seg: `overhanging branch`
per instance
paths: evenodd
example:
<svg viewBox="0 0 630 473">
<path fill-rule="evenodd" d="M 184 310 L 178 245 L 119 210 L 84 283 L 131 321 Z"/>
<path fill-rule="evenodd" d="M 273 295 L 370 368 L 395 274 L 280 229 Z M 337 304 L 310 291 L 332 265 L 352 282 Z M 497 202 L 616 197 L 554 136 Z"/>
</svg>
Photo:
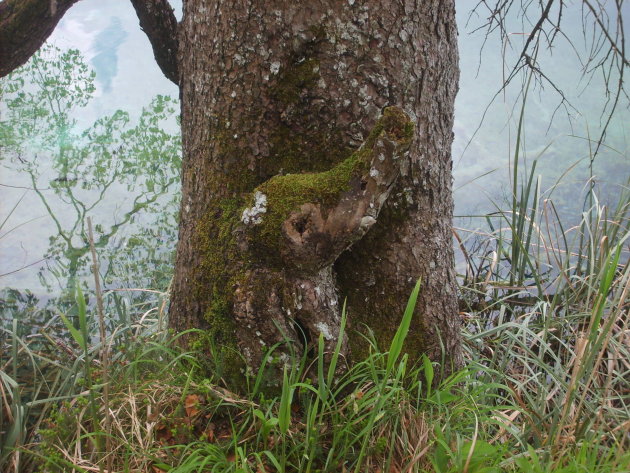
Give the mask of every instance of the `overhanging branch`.
<svg viewBox="0 0 630 473">
<path fill-rule="evenodd" d="M 27 61 L 42 45 L 50 35 L 67 10 L 80 0 L 4 0 L 0 5 L 0 77 L 4 77 Z"/>
<path fill-rule="evenodd" d="M 177 56 L 178 46 L 178 24 L 172 8 L 167 0 L 130 0 L 133 6 L 139 19 L 140 25 L 151 43 L 155 58 L 157 63 L 166 77 L 176 84 L 179 84 L 179 77 Z"/>
</svg>

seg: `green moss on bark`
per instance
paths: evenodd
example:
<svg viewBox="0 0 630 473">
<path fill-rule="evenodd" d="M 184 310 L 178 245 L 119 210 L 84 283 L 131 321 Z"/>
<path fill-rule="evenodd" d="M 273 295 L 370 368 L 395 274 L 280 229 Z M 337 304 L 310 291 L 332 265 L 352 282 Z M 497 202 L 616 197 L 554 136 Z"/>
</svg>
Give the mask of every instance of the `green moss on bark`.
<svg viewBox="0 0 630 473">
<path fill-rule="evenodd" d="M 331 169 L 317 173 L 288 174 L 274 177 L 257 187 L 249 199 L 249 206 L 254 206 L 254 197 L 258 192 L 266 197 L 266 210 L 260 217 L 262 221 L 251 230 L 251 245 L 256 248 L 256 257 L 268 262 L 281 262 L 278 258 L 282 241 L 282 225 L 294 211 L 298 211 L 301 205 L 306 203 L 319 204 L 325 210 L 336 205 L 339 201 L 342 193 L 350 189 L 352 179 L 360 179 L 369 169 L 376 141 L 385 129 L 399 142 L 404 142 L 413 138 L 414 126 L 400 109 L 390 107 L 386 109 L 383 116 L 376 124 L 362 147 Z"/>
<path fill-rule="evenodd" d="M 282 225 L 302 204 L 309 203 L 320 205 L 325 216 L 327 209 L 337 205 L 342 195 L 358 182 L 369 170 L 375 144 L 384 129 L 397 140 L 408 140 L 413 133 L 413 127 L 404 113 L 396 109 L 387 109 L 370 134 L 363 147 L 355 152 L 345 145 L 341 132 L 331 123 L 318 123 L 311 117 L 297 117 L 303 100 L 316 85 L 319 77 L 317 63 L 314 59 L 307 59 L 282 75 L 272 87 L 271 96 L 291 110 L 294 115 L 289 119 L 277 117 L 270 121 L 270 156 L 260 158 L 256 170 L 249 169 L 245 157 L 250 151 L 244 137 L 239 137 L 238 129 L 251 129 L 243 124 L 233 123 L 229 127 L 226 119 L 214 121 L 212 136 L 216 162 L 221 164 L 213 172 L 225 172 L 220 181 L 209 177 L 212 186 L 218 186 L 212 194 L 225 196 L 214 201 L 196 227 L 195 244 L 204 256 L 195 272 L 193 301 L 201 305 L 207 328 L 196 344 L 198 348 L 211 348 L 218 357 L 217 364 L 224 368 L 222 374 L 235 389 L 243 380 L 244 364 L 237 345 L 237 330 L 233 310 L 235 289 L 248 283 L 248 290 L 261 293 L 252 302 L 263 301 L 268 294 L 270 281 L 260 279 L 261 288 L 252 287 L 247 275 L 258 266 L 282 270 L 284 263 L 280 258 L 283 234 Z M 246 224 L 242 221 L 244 210 L 252 207 L 258 192 L 266 197 L 265 210 L 258 215 L 260 222 Z M 261 183 L 269 173 L 274 176 Z M 277 174 L 288 171 L 296 172 L 291 174 Z"/>
<path fill-rule="evenodd" d="M 209 362 L 208 369 L 214 372 L 218 378 L 224 379 L 234 390 L 244 392 L 246 387 L 244 383 L 244 375 L 246 368 L 245 362 L 240 355 L 236 341 L 236 332 L 237 328 L 233 317 L 230 304 L 223 294 L 215 293 L 210 307 L 204 316 L 210 327 L 201 335 L 197 335 L 192 345 L 192 349 L 213 355 Z"/>
<path fill-rule="evenodd" d="M 239 353 L 236 334 L 237 329 L 232 312 L 233 288 L 235 281 L 243 272 L 246 261 L 241 258 L 234 233 L 235 232 L 242 200 L 237 198 L 222 199 L 213 209 L 209 209 L 198 226 L 196 234 L 197 245 L 203 249 L 203 258 L 198 270 L 192 290 L 196 292 L 194 300 L 207 300 L 208 307 L 203 316 L 207 328 L 203 334 L 197 335 L 192 345 L 194 349 L 213 354 L 210 369 L 218 371 L 218 375 L 227 381 L 234 390 L 244 390 L 244 381 L 245 363 Z"/>
<path fill-rule="evenodd" d="M 196 244 L 202 251 L 204 257 L 197 271 L 199 275 L 196 281 L 196 291 L 203 291 L 210 295 L 222 295 L 222 288 L 228 283 L 232 272 L 227 270 L 230 266 L 235 267 L 233 262 L 241 261 L 234 234 L 237 225 L 241 199 L 235 198 L 223 199 L 223 200 L 207 211 L 202 221 L 198 224 L 196 232 Z"/>
<path fill-rule="evenodd" d="M 318 83 L 320 79 L 319 62 L 313 55 L 315 51 L 306 51 L 311 55 L 294 61 L 280 71 L 277 81 L 272 84 L 268 93 L 270 99 L 282 105 L 269 135 L 269 143 L 270 155 L 262 159 L 260 165 L 263 176 L 271 176 L 281 173 L 319 172 L 329 169 L 343 160 L 352 153 L 353 149 L 347 145 L 346 140 L 333 121 L 322 119 L 321 106 L 313 107 L 314 100 L 317 96 Z"/>
<path fill-rule="evenodd" d="M 281 122 L 277 127 L 272 130 L 270 137 L 270 155 L 261 162 L 261 170 L 264 175 L 271 176 L 282 173 L 320 172 L 329 169 L 349 156 L 355 150 L 345 144 L 341 133 L 335 128 L 325 123 L 317 123 L 315 127 L 297 126 L 291 126 Z"/>
<path fill-rule="evenodd" d="M 282 224 L 294 211 L 298 211 L 301 205 L 307 203 L 320 204 L 324 209 L 336 205 L 339 201 L 341 194 L 349 189 L 352 179 L 359 179 L 366 170 L 367 166 L 365 157 L 370 151 L 366 149 L 354 153 L 347 159 L 328 171 L 317 173 L 291 174 L 274 177 L 255 189 L 267 198 L 266 212 L 261 215 L 262 222 L 251 229 L 251 244 L 255 252 L 255 256 L 268 263 L 276 261 L 280 263 L 279 257 L 282 240 Z M 250 200 L 253 204 L 253 196 Z"/>
<path fill-rule="evenodd" d="M 221 163 L 222 167 L 221 179 L 219 180 L 213 175 L 206 180 L 210 186 L 218 186 L 217 194 L 228 195 L 239 195 L 248 192 L 260 182 L 255 172 L 247 168 L 247 162 L 245 158 L 250 152 L 246 138 L 233 130 L 246 128 L 244 124 L 233 124 L 229 127 L 228 119 L 217 119 L 212 132 L 210 140 L 217 156 L 216 161 Z"/>
<path fill-rule="evenodd" d="M 367 253 L 380 254 L 381 250 L 379 244 L 383 239 L 387 228 L 401 226 L 409 217 L 404 195 L 400 195 L 397 199 L 390 196 L 388 203 L 381 212 L 377 223 L 361 240 L 361 253 L 352 252 L 346 253 L 335 263 L 339 291 L 342 296 L 347 298 L 347 306 L 353 308 L 349 315 L 348 344 L 353 360 L 363 360 L 369 355 L 370 345 L 365 336 L 370 330 L 380 350 L 388 349 L 400 323 L 408 296 L 411 294 L 415 281 L 408 282 L 406 291 L 397 283 L 389 279 L 384 279 L 376 268 L 370 286 L 380 288 L 380 292 L 368 294 L 371 300 L 366 300 L 366 290 L 357 286 L 355 269 L 365 263 L 361 255 Z M 425 321 L 421 312 L 416 308 L 411 328 L 405 341 L 403 351 L 409 354 L 411 362 L 418 361 L 421 354 L 426 352 L 430 342 L 426 340 L 424 328 Z"/>
<path fill-rule="evenodd" d="M 307 93 L 308 89 L 315 87 L 319 78 L 319 61 L 314 58 L 307 58 L 288 67 L 281 75 L 276 85 L 272 90 L 271 97 L 275 100 L 286 105 L 293 104 L 299 101 L 302 96 Z"/>
</svg>

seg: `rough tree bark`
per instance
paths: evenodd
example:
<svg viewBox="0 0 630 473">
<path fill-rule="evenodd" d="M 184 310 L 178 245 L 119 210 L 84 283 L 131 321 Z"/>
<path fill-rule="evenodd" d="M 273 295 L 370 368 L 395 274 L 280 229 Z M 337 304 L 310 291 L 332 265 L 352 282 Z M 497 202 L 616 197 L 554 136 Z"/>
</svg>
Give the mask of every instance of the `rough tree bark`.
<svg viewBox="0 0 630 473">
<path fill-rule="evenodd" d="M 338 334 L 340 299 L 348 298 L 350 349 L 354 356 L 362 356 L 366 349 L 361 337 L 352 334 L 367 324 L 384 347 L 395 331 L 414 283 L 421 277 L 422 290 L 414 326 L 407 345 L 409 351 L 439 359 L 443 342 L 448 363 L 460 364 L 459 334 L 451 240 L 451 159 L 453 107 L 458 77 L 454 2 L 437 0 L 391 2 L 386 0 L 289 2 L 268 0 L 253 2 L 185 1 L 179 41 L 184 153 L 180 235 L 171 309 L 171 325 L 178 330 L 207 327 L 210 338 L 245 355 L 250 365 L 256 366 L 265 347 L 275 345 L 286 336 L 299 340 L 298 330 L 306 331 L 306 339 L 316 340 L 321 332 L 331 345 Z M 417 125 L 409 154 L 399 157 L 398 176 L 392 180 L 381 210 L 366 216 L 363 238 L 329 235 L 319 241 L 321 254 L 314 265 L 311 256 L 291 247 L 294 241 L 332 219 L 349 193 L 358 199 L 367 175 L 350 173 L 333 184 L 319 182 L 322 173 L 335 173 L 366 140 L 385 106 L 403 108 Z M 240 243 L 242 232 L 253 234 L 253 246 Z M 292 191 L 303 197 L 286 200 Z M 369 139 L 361 150 L 372 148 Z"/>
<path fill-rule="evenodd" d="M 329 348 L 337 341 L 341 301 L 347 298 L 349 331 L 342 347 L 344 354 L 359 358 L 366 353 L 366 343 L 355 333 L 369 327 L 382 347 L 386 347 L 398 325 L 408 297 L 417 279 L 422 279 L 422 290 L 406 349 L 414 356 L 424 352 L 437 361 L 443 354 L 446 368 L 461 364 L 461 356 L 450 225 L 452 213 L 450 148 L 458 73 L 454 0 L 366 0 L 290 2 L 277 0 L 237 1 L 184 0 L 184 16 L 179 26 L 167 1 L 143 2 L 131 0 L 164 74 L 180 86 L 183 142 L 182 197 L 179 239 L 169 323 L 178 331 L 194 328 L 206 329 L 207 340 L 219 347 L 234 375 L 240 376 L 237 352 L 255 369 L 266 349 L 290 337 L 295 340 L 299 351 L 323 334 Z M 281 360 L 287 350 L 276 351 Z"/>
</svg>

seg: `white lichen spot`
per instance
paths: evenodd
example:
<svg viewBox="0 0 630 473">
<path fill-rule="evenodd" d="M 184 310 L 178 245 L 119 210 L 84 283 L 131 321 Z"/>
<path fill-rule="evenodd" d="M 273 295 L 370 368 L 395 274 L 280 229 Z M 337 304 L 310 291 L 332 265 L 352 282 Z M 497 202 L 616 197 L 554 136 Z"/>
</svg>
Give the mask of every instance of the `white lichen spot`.
<svg viewBox="0 0 630 473">
<path fill-rule="evenodd" d="M 371 168 L 370 171 L 369 175 L 374 178 L 378 177 L 380 173 L 379 172 L 376 168 Z"/>
<path fill-rule="evenodd" d="M 376 221 L 375 217 L 370 216 L 366 216 L 361 219 L 360 224 L 360 228 L 363 229 L 369 229 Z"/>
<path fill-rule="evenodd" d="M 405 198 L 408 204 L 411 205 L 414 203 L 413 196 L 413 190 L 410 188 L 408 187 L 403 190 Z"/>
<path fill-rule="evenodd" d="M 232 98 L 235 98 L 237 94 L 236 91 L 232 91 L 230 95 Z"/>
<path fill-rule="evenodd" d="M 267 203 L 267 199 L 266 195 L 259 191 L 256 191 L 254 198 L 254 205 L 250 208 L 245 209 L 242 214 L 241 221 L 246 224 L 252 224 L 254 225 L 262 223 L 262 214 L 266 213 L 267 209 L 266 207 Z"/>
<path fill-rule="evenodd" d="M 285 367 L 289 368 L 290 366 L 290 359 L 287 353 L 281 353 L 278 357 L 278 361 Z"/>
<path fill-rule="evenodd" d="M 367 100 L 370 98 L 368 86 L 366 84 L 359 89 L 359 94 L 362 99 Z"/>
<path fill-rule="evenodd" d="M 329 341 L 333 339 L 333 336 L 328 325 L 322 322 L 318 322 L 315 326 L 327 341 L 328 339 Z"/>
<path fill-rule="evenodd" d="M 191 208 L 189 204 L 186 204 L 184 208 L 184 210 L 187 214 L 189 212 Z"/>
<path fill-rule="evenodd" d="M 271 63 L 270 68 L 270 73 L 274 75 L 278 73 L 280 69 L 280 62 L 276 61 L 275 61 Z"/>
<path fill-rule="evenodd" d="M 234 134 L 233 137 L 235 139 L 239 138 L 238 137 L 238 134 Z"/>
</svg>

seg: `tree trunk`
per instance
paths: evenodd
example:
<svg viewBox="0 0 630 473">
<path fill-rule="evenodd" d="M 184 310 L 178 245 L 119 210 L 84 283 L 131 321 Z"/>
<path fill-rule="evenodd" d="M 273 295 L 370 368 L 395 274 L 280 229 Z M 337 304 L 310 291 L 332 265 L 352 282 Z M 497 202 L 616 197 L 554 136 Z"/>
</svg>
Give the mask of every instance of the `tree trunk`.
<svg viewBox="0 0 630 473">
<path fill-rule="evenodd" d="M 386 348 L 398 325 L 412 287 L 420 277 L 422 289 L 406 348 L 412 355 L 427 353 L 437 361 L 444 352 L 448 368 L 461 362 L 451 235 L 451 157 L 453 108 L 458 76 L 454 1 L 436 0 L 391 2 L 386 0 L 291 2 L 266 0 L 233 2 L 187 0 L 180 29 L 178 69 L 182 103 L 183 162 L 180 234 L 170 314 L 171 326 L 178 331 L 201 327 L 224 356 L 224 365 L 237 377 L 242 366 L 237 361 L 242 354 L 250 367 L 258 367 L 266 350 L 280 342 L 275 360 L 281 361 L 288 351 L 282 341 L 293 338 L 298 351 L 323 334 L 328 349 L 332 349 L 338 337 L 342 301 L 347 298 L 349 332 L 341 351 L 358 358 L 366 354 L 366 344 L 356 332 L 370 326 L 381 348 Z"/>
</svg>

